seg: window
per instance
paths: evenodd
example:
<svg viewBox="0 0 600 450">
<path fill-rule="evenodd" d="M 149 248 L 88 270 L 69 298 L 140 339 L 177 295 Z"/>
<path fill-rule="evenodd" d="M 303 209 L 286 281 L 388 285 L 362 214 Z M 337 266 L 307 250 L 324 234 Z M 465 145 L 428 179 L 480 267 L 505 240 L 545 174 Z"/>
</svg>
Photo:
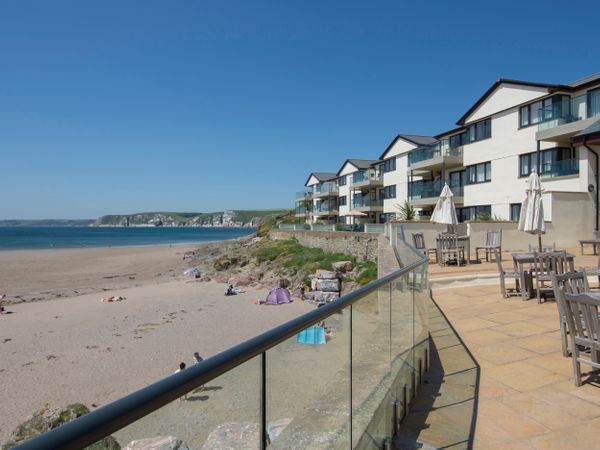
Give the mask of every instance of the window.
<svg viewBox="0 0 600 450">
<path fill-rule="evenodd" d="M 347 177 L 344 175 L 345 176 L 341 176 L 338 181 L 339 186 L 345 186 L 347 183 Z"/>
<path fill-rule="evenodd" d="M 396 198 L 396 185 L 391 185 L 383 188 L 379 190 L 379 193 L 380 199 L 389 199 Z"/>
<path fill-rule="evenodd" d="M 513 221 L 519 221 L 520 217 L 521 205 L 520 203 L 513 203 L 515 204 L 510 204 L 510 220 Z"/>
<path fill-rule="evenodd" d="M 491 205 L 480 205 L 476 206 L 472 206 L 460 208 L 456 208 L 458 222 L 463 222 L 469 220 L 476 220 L 483 214 L 491 216 Z"/>
<path fill-rule="evenodd" d="M 338 199 L 338 204 L 339 206 L 343 206 L 347 205 L 347 196 L 340 196 Z"/>
<path fill-rule="evenodd" d="M 474 124 L 468 125 L 466 133 L 466 143 L 470 143 L 486 139 L 491 137 L 491 119 L 486 119 L 481 121 Z"/>
<path fill-rule="evenodd" d="M 491 162 L 487 162 L 466 167 L 466 172 L 467 176 L 466 180 L 466 184 L 474 184 L 486 182 L 491 181 Z"/>
<path fill-rule="evenodd" d="M 519 127 L 521 128 L 537 124 L 544 121 L 552 120 L 566 117 L 569 113 L 570 97 L 566 95 L 557 95 L 523 106 L 519 110 Z"/>
<path fill-rule="evenodd" d="M 550 149 L 540 151 L 541 159 L 541 166 L 540 175 L 553 177 L 560 176 L 570 175 L 579 173 L 579 163 L 577 150 L 565 147 L 558 147 Z M 525 177 L 529 176 L 533 169 L 538 169 L 537 152 L 533 152 L 519 156 L 519 177 Z"/>
<path fill-rule="evenodd" d="M 464 132 L 450 137 L 449 140 L 449 147 L 452 148 L 456 148 L 461 146 L 465 144 L 466 142 L 466 132 Z"/>
<path fill-rule="evenodd" d="M 396 170 L 396 157 L 385 160 L 382 166 L 383 173 L 391 172 Z"/>
<path fill-rule="evenodd" d="M 587 117 L 589 118 L 600 114 L 600 88 L 595 89 L 587 92 Z"/>
<path fill-rule="evenodd" d="M 339 216 L 339 223 L 342 224 L 346 224 L 346 216 Z"/>
</svg>

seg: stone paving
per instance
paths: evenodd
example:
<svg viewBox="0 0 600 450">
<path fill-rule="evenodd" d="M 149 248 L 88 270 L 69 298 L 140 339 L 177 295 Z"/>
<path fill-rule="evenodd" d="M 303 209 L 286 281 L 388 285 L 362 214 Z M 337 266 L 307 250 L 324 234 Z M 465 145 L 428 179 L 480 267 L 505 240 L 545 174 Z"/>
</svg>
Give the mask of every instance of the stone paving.
<svg viewBox="0 0 600 450">
<path fill-rule="evenodd" d="M 497 449 L 529 449 L 600 448 L 600 378 L 592 378 L 580 388 L 573 383 L 571 359 L 562 356 L 556 304 L 552 300 L 539 305 L 536 300 L 524 301 L 519 297 L 503 298 L 497 284 L 456 288 L 433 289 L 433 297 L 476 361 L 476 369 L 455 334 L 442 327 L 432 332 L 433 346 L 436 350 L 438 367 L 433 364 L 429 375 L 430 395 L 415 405 L 416 413 L 422 407 L 419 420 L 410 417 L 405 427 L 418 445 L 397 444 L 399 448 L 438 447 L 467 448 L 471 443 L 474 448 Z M 443 268 L 431 263 L 430 278 L 495 270 L 495 264 L 484 263 L 463 268 L 451 267 Z M 596 265 L 597 256 L 579 256 L 579 249 L 570 249 L 576 256 L 576 267 Z M 464 430 L 469 428 L 471 416 L 475 417 L 474 433 L 465 440 Z M 507 268 L 512 262 L 507 258 L 504 263 Z M 464 433 L 456 432 L 461 424 Z"/>
</svg>

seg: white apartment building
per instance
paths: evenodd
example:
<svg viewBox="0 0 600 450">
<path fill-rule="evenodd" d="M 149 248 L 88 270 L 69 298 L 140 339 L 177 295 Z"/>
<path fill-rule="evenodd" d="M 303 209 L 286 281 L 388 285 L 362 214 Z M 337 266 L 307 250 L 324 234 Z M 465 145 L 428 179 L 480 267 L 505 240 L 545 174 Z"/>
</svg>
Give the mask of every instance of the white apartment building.
<svg viewBox="0 0 600 450">
<path fill-rule="evenodd" d="M 484 216 L 505 220 L 517 220 L 524 195 L 525 180 L 534 167 L 541 175 L 544 188 L 545 219 L 553 221 L 553 211 L 569 211 L 570 220 L 588 234 L 598 229 L 598 184 L 600 144 L 600 73 L 566 85 L 539 83 L 499 78 L 458 121 L 455 128 L 432 137 L 398 134 L 377 160 L 347 160 L 337 174 L 327 182 L 337 183 L 345 177 L 340 196 L 347 196 L 348 203 L 355 192 L 348 185 L 348 176 L 373 169 L 377 182 L 369 185 L 368 197 L 376 202 L 376 208 L 360 209 L 368 216 L 352 215 L 352 206 L 346 207 L 336 220 L 349 223 L 349 217 L 358 222 L 383 222 L 396 214 L 398 206 L 407 199 L 416 208 L 423 219 L 428 219 L 444 184 L 448 183 L 452 190 L 460 222 Z"/>
</svg>

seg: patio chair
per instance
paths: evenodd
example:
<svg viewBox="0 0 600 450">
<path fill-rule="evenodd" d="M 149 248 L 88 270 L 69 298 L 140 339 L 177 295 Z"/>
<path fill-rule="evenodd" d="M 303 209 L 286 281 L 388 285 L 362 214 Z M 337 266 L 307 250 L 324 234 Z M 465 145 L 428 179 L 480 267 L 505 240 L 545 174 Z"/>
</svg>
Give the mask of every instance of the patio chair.
<svg viewBox="0 0 600 450">
<path fill-rule="evenodd" d="M 421 251 L 429 258 L 430 254 L 435 254 L 436 264 L 438 261 L 437 248 L 427 248 L 424 239 L 423 233 L 413 233 L 412 236 L 415 249 Z"/>
<path fill-rule="evenodd" d="M 501 259 L 502 232 L 503 230 L 488 230 L 486 236 L 486 241 L 485 245 L 476 247 L 476 257 L 477 261 L 480 261 L 478 254 L 479 250 L 484 250 L 486 258 L 486 262 L 489 262 L 490 254 L 497 254 L 493 251 L 496 249 L 500 249 L 499 255 Z"/>
<path fill-rule="evenodd" d="M 556 245 L 557 244 L 554 243 L 550 244 L 542 244 L 542 252 L 551 252 L 556 251 Z M 528 244 L 528 251 L 531 252 L 535 252 L 539 251 L 539 246 L 537 245 Z"/>
<path fill-rule="evenodd" d="M 532 269 L 532 274 L 535 278 L 536 293 L 538 301 L 541 304 L 542 290 L 546 288 L 545 283 L 552 282 L 551 273 L 553 271 L 558 274 L 561 274 L 569 271 L 569 264 L 567 258 L 566 252 L 534 252 L 534 261 Z"/>
<path fill-rule="evenodd" d="M 597 263 L 596 267 L 589 268 L 587 267 L 583 267 L 579 268 L 579 271 L 584 271 L 586 272 L 588 276 L 594 276 L 598 277 L 599 288 L 600 286 L 600 254 L 597 259 Z"/>
<path fill-rule="evenodd" d="M 464 247 L 459 245 L 458 246 L 457 234 L 440 234 L 437 239 L 438 247 L 438 262 L 440 265 L 444 265 L 451 260 L 456 260 L 458 266 L 460 266 L 463 259 L 464 261 Z"/>
<path fill-rule="evenodd" d="M 589 365 L 594 369 L 600 369 L 600 321 L 598 315 L 598 308 L 600 305 L 600 299 L 587 293 L 573 294 L 565 293 L 565 313 L 568 330 L 571 336 L 570 343 L 571 356 L 572 360 L 575 385 L 581 387 L 581 363 Z"/>
<path fill-rule="evenodd" d="M 515 280 L 515 292 L 520 293 L 520 278 L 518 273 L 514 271 L 510 272 L 505 270 L 502 266 L 499 247 L 493 249 L 495 259 L 498 267 L 499 274 L 500 280 L 500 284 L 501 292 L 504 298 L 509 298 L 507 291 L 505 282 L 506 278 L 513 279 Z"/>
<path fill-rule="evenodd" d="M 584 270 L 583 272 L 567 272 L 562 274 L 558 274 L 551 272 L 552 283 L 558 311 L 559 317 L 561 338 L 562 350 L 562 354 L 566 357 L 570 356 L 568 337 L 569 333 L 566 320 L 565 309 L 565 292 L 572 294 L 577 294 L 589 291 L 589 286 L 587 282 L 587 275 Z"/>
</svg>

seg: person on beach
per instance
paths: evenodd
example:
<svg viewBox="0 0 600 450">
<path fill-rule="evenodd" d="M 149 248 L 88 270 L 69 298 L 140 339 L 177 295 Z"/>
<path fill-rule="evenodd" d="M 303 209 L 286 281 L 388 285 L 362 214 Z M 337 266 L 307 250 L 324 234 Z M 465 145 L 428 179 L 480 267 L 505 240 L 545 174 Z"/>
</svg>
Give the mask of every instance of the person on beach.
<svg viewBox="0 0 600 450">
<path fill-rule="evenodd" d="M 3 294 L 1 294 L 0 297 L 0 314 L 2 314 L 2 315 L 6 314 L 6 311 L 3 305 L 1 304 L 3 303 L 2 301 L 6 296 Z"/>
<path fill-rule="evenodd" d="M 234 288 L 233 285 L 229 285 L 229 286 L 225 294 L 227 296 L 237 295 L 245 292 L 238 288 Z"/>
<path fill-rule="evenodd" d="M 199 352 L 194 352 L 193 356 L 194 360 L 194 364 L 197 364 L 203 361 L 203 359 L 199 354 Z"/>
<path fill-rule="evenodd" d="M 179 369 L 178 369 L 173 373 L 176 374 L 183 371 L 186 367 L 186 364 L 183 362 L 182 361 L 179 365 Z M 187 400 L 187 393 L 180 397 L 179 401 L 180 400 Z"/>
</svg>

